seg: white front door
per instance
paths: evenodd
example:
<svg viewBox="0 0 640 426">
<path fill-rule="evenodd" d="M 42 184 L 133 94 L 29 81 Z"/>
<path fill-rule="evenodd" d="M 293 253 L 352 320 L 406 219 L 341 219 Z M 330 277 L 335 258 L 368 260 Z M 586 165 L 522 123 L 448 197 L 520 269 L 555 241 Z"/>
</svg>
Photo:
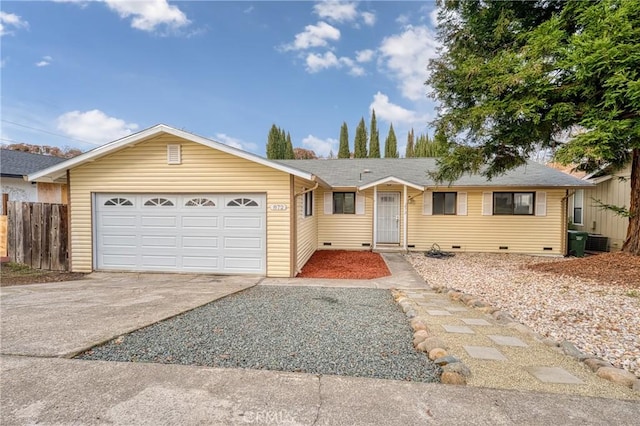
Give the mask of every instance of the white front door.
<svg viewBox="0 0 640 426">
<path fill-rule="evenodd" d="M 377 197 L 376 221 L 377 229 L 376 242 L 380 244 L 399 244 L 400 240 L 400 192 L 378 192 Z"/>
</svg>

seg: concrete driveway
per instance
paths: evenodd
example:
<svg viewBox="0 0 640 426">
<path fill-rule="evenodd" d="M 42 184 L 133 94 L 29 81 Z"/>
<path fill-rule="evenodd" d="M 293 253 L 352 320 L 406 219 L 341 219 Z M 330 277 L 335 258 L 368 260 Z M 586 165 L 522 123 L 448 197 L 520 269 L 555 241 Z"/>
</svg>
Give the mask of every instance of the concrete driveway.
<svg viewBox="0 0 640 426">
<path fill-rule="evenodd" d="M 0 350 L 3 355 L 19 355 L 45 357 L 70 357 L 93 346 L 118 336 L 192 309 L 220 298 L 256 285 L 262 277 L 246 277 L 174 274 L 94 273 L 85 279 L 77 281 L 5 287 L 0 289 L 0 309 L 1 315 Z"/>
</svg>

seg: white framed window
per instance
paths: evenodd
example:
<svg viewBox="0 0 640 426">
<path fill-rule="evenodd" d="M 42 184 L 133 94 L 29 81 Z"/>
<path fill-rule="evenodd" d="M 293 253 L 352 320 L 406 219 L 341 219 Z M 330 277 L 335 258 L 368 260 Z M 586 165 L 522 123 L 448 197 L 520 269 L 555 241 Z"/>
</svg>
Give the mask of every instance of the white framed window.
<svg viewBox="0 0 640 426">
<path fill-rule="evenodd" d="M 575 191 L 573 198 L 573 205 L 572 220 L 573 224 L 579 225 L 583 225 L 583 218 L 584 196 L 584 189 L 579 189 Z"/>
</svg>

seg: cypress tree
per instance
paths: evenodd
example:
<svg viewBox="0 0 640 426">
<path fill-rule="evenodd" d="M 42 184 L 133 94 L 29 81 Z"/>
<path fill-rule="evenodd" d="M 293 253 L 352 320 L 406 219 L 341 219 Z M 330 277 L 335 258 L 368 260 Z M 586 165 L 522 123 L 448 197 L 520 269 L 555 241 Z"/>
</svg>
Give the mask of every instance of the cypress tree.
<svg viewBox="0 0 640 426">
<path fill-rule="evenodd" d="M 364 120 L 362 117 L 356 130 L 354 146 L 354 158 L 367 158 L 367 132 Z"/>
<path fill-rule="evenodd" d="M 405 158 L 411 158 L 415 156 L 414 139 L 414 132 L 413 128 L 408 132 L 407 141 L 405 154 Z"/>
<path fill-rule="evenodd" d="M 290 133 L 288 132 L 287 131 L 285 146 L 285 154 L 284 159 L 295 159 Z"/>
<path fill-rule="evenodd" d="M 372 112 L 370 131 L 369 158 L 380 158 L 380 154 L 379 133 L 377 127 L 376 117 L 374 108 Z"/>
<path fill-rule="evenodd" d="M 349 145 L 348 128 L 346 122 L 343 122 L 340 132 L 340 142 L 339 147 L 338 158 L 350 158 L 350 150 Z"/>
<path fill-rule="evenodd" d="M 385 141 L 385 158 L 398 158 L 399 155 L 397 149 L 397 141 L 395 133 L 391 123 L 388 135 Z"/>
<path fill-rule="evenodd" d="M 280 135 L 279 129 L 273 124 L 268 134 L 268 139 L 266 149 L 267 158 L 272 159 L 278 159 L 278 146 Z"/>
</svg>

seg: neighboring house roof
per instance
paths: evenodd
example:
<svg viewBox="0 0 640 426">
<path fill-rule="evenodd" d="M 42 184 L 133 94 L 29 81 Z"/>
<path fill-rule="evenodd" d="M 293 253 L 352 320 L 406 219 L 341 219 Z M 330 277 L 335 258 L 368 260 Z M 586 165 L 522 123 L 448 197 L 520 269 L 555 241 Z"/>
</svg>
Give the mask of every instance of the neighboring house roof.
<svg viewBox="0 0 640 426">
<path fill-rule="evenodd" d="M 0 149 L 0 176 L 5 177 L 10 177 L 19 178 L 60 163 L 67 159 L 50 156 L 25 152 L 6 149 Z"/>
<path fill-rule="evenodd" d="M 564 165 L 559 163 L 553 162 L 549 162 L 551 163 L 547 163 L 547 167 L 549 167 L 570 175 L 577 178 L 582 179 L 588 175 L 586 171 L 577 170 L 577 165 L 573 164 Z"/>
<path fill-rule="evenodd" d="M 278 160 L 282 164 L 301 169 L 318 176 L 334 188 L 347 187 L 353 187 L 364 189 L 378 183 L 388 183 L 393 182 L 426 188 L 437 186 L 435 181 L 428 176 L 428 171 L 435 171 L 437 167 L 435 158 L 389 158 L 385 159 L 345 159 L 323 160 Z M 526 165 L 509 171 L 503 175 L 494 177 L 490 182 L 484 176 L 465 174 L 451 185 L 459 187 L 485 187 L 489 186 L 510 187 L 564 187 L 568 188 L 593 186 L 590 183 L 532 161 L 528 161 Z M 448 183 L 444 183 L 438 186 L 446 187 Z"/>
</svg>

